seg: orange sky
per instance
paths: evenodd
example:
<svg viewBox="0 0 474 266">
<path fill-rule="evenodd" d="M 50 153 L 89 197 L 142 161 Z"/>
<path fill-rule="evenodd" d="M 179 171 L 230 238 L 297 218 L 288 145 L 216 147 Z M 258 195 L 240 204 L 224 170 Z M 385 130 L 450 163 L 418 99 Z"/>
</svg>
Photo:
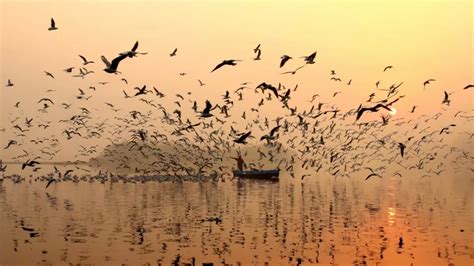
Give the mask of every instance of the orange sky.
<svg viewBox="0 0 474 266">
<path fill-rule="evenodd" d="M 237 88 L 241 82 L 251 81 L 255 84 L 265 81 L 274 84 L 282 83 L 290 87 L 299 84 L 299 90 L 293 100 L 294 105 L 310 105 L 306 102 L 316 92 L 323 98 L 349 110 L 364 102 L 375 88 L 375 82 L 381 79 L 381 87 L 387 87 L 394 83 L 405 82 L 400 92 L 407 96 L 396 105 L 399 116 L 406 115 L 415 104 L 420 112 L 433 112 L 440 109 L 444 90 L 455 93 L 451 96 L 453 105 L 462 110 L 472 109 L 472 94 L 462 93 L 462 87 L 473 82 L 472 1 L 352 1 L 208 1 L 122 1 L 80 2 L 50 1 L 1 1 L 1 72 L 3 85 L 10 78 L 15 83 L 14 87 L 0 87 L 0 129 L 9 126 L 8 118 L 14 117 L 17 111 L 13 106 L 19 100 L 25 115 L 38 110 L 37 102 L 49 88 L 57 90 L 54 97 L 58 102 L 74 100 L 79 88 L 97 85 L 97 81 L 109 81 L 110 85 L 96 91 L 96 100 L 118 103 L 124 103 L 122 91 L 146 84 L 150 87 L 155 86 L 170 94 L 192 91 L 194 98 L 200 101 L 218 99 L 225 91 Z M 104 73 L 100 56 L 104 55 L 110 60 L 120 52 L 129 50 L 136 40 L 140 41 L 139 50 L 150 53 L 121 64 L 122 77 Z M 66 75 L 61 69 L 72 66 L 80 67 L 79 53 L 96 62 L 88 68 L 96 73 L 83 80 Z M 315 64 L 304 68 L 295 75 L 280 75 L 284 71 L 293 70 L 302 64 L 301 56 L 308 55 L 314 51 L 318 52 Z M 244 59 L 236 67 L 225 67 L 211 74 L 210 70 L 223 59 Z M 254 56 L 252 49 L 260 42 L 262 51 L 262 60 L 257 62 L 250 59 Z M 282 69 L 278 68 L 280 57 L 283 53 L 295 57 Z M 59 30 L 52 32 L 47 30 L 51 16 L 55 18 Z M 422 83 L 429 78 L 437 79 L 424 92 Z M 335 70 L 342 82 L 331 81 L 330 70 Z M 167 55 L 177 46 L 178 56 L 171 58 Z M 48 71 L 57 76 L 55 80 L 46 77 L 43 71 Z M 119 80 L 124 76 L 130 81 L 127 87 Z M 104 106 L 89 103 L 89 107 L 99 110 Z M 392 70 L 381 72 L 386 65 L 394 65 Z M 197 79 L 203 80 L 207 85 L 198 87 Z M 339 97 L 331 98 L 335 91 L 343 91 Z M 377 96 L 382 98 L 385 92 L 377 91 Z M 189 74 L 183 77 L 179 76 L 180 71 Z M 352 86 L 345 85 L 352 78 Z"/>
</svg>

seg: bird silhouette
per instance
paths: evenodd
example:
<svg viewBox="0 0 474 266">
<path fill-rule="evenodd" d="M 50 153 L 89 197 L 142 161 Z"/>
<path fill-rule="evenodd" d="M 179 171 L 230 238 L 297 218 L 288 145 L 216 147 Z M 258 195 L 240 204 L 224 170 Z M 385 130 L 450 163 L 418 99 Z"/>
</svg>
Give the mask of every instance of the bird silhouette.
<svg viewBox="0 0 474 266">
<path fill-rule="evenodd" d="M 225 60 L 223 61 L 217 65 L 216 66 L 211 72 L 211 73 L 222 67 L 226 65 L 234 66 L 238 63 L 235 63 L 242 60 Z"/>
<path fill-rule="evenodd" d="M 126 53 L 120 55 L 111 61 L 113 62 L 111 63 L 107 60 L 105 56 L 102 55 L 101 58 L 104 63 L 107 66 L 103 70 L 108 73 L 112 73 L 115 74 L 120 73 L 117 69 L 120 62 L 124 59 L 128 57 L 128 54 Z"/>
<path fill-rule="evenodd" d="M 51 18 L 50 25 L 50 27 L 48 29 L 49 31 L 56 30 L 58 29 L 55 24 L 55 22 L 53 18 Z"/>
<path fill-rule="evenodd" d="M 280 68 L 281 68 L 285 65 L 288 60 L 292 59 L 293 58 L 287 55 L 283 55 L 282 57 L 281 55 Z"/>
</svg>

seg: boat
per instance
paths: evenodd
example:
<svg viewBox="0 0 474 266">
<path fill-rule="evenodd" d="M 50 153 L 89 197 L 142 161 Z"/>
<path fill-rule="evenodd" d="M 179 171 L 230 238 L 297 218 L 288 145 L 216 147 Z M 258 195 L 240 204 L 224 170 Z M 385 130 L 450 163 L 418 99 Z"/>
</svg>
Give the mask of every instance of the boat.
<svg viewBox="0 0 474 266">
<path fill-rule="evenodd" d="M 279 179 L 279 169 L 275 169 L 273 170 L 237 170 L 233 171 L 234 177 L 237 177 L 245 179 L 266 180 L 274 181 L 278 181 Z"/>
</svg>

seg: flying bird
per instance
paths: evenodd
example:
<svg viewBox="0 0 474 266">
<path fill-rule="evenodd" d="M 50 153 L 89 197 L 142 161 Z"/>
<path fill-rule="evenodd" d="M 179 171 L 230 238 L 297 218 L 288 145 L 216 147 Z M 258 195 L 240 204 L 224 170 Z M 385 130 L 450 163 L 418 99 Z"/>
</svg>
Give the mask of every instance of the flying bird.
<svg viewBox="0 0 474 266">
<path fill-rule="evenodd" d="M 404 156 L 404 151 L 406 147 L 406 145 L 402 143 L 398 143 L 398 145 L 400 149 L 400 152 L 403 159 Z"/>
<path fill-rule="evenodd" d="M 280 68 L 281 68 L 285 65 L 288 60 L 292 59 L 293 58 L 287 55 L 282 55 L 284 56 L 281 56 Z"/>
<path fill-rule="evenodd" d="M 388 66 L 386 66 L 383 71 L 384 72 L 389 69 L 392 69 L 394 67 L 390 65 Z"/>
<path fill-rule="evenodd" d="M 426 85 L 431 84 L 429 83 L 437 80 L 434 79 L 430 79 L 426 80 L 423 84 L 424 90 L 426 86 Z"/>
<path fill-rule="evenodd" d="M 444 92 L 444 98 L 442 102 L 442 104 L 446 104 L 448 107 L 450 104 L 449 94 L 445 91 Z"/>
<path fill-rule="evenodd" d="M 103 70 L 108 73 L 113 73 L 115 74 L 120 73 L 117 69 L 120 62 L 128 56 L 129 55 L 125 53 L 120 55 L 111 61 L 113 62 L 111 63 L 107 60 L 105 56 L 102 55 L 101 58 L 104 63 L 106 66 L 105 70 L 104 68 Z"/>
<path fill-rule="evenodd" d="M 80 55 L 79 56 L 83 61 L 83 65 L 85 65 L 90 64 L 95 62 L 93 61 L 87 60 L 84 56 Z"/>
<path fill-rule="evenodd" d="M 474 86 L 474 85 L 470 84 L 468 85 L 467 85 L 462 89 L 466 90 L 465 89 L 473 88 Z"/>
<path fill-rule="evenodd" d="M 47 29 L 50 31 L 59 29 L 55 26 L 55 22 L 53 18 L 51 18 L 50 27 Z"/>
<path fill-rule="evenodd" d="M 306 65 L 303 65 L 301 66 L 296 69 L 292 71 L 283 72 L 282 74 L 290 74 L 295 75 L 297 71 L 304 67 Z"/>
<path fill-rule="evenodd" d="M 238 63 L 235 63 L 242 60 L 225 60 L 223 61 L 216 66 L 211 72 L 211 73 L 220 68 L 224 66 L 225 65 L 229 65 L 234 66 Z"/>
<path fill-rule="evenodd" d="M 177 52 L 177 48 L 175 48 L 172 53 L 169 54 L 170 57 L 176 56 Z"/>
<path fill-rule="evenodd" d="M 357 112 L 356 122 L 358 120 L 359 120 L 363 113 L 367 111 L 376 112 L 378 112 L 380 108 L 383 108 L 389 111 L 391 111 L 391 109 L 385 105 L 379 103 L 379 104 L 376 105 L 372 107 L 360 107 Z"/>
<path fill-rule="evenodd" d="M 146 55 L 147 53 L 145 52 L 144 54 L 143 52 L 141 53 L 136 51 L 138 47 L 139 43 L 137 40 L 136 42 L 132 48 L 131 51 L 128 51 L 120 53 L 120 55 L 125 55 L 131 58 L 137 56 L 137 54 Z"/>
<path fill-rule="evenodd" d="M 237 139 L 234 140 L 235 143 L 244 144 L 248 143 L 246 141 L 246 139 L 251 135 L 251 131 L 248 132 L 242 135 Z"/>
<path fill-rule="evenodd" d="M 9 78 L 6 85 L 7 87 L 11 87 L 14 86 L 14 85 Z"/>
<path fill-rule="evenodd" d="M 205 118 L 213 116 L 210 112 L 212 107 L 212 105 L 209 100 L 206 100 L 206 106 L 202 112 L 201 113 L 201 117 Z"/>
<path fill-rule="evenodd" d="M 307 63 L 305 64 L 313 64 L 315 63 L 314 60 L 317 53 L 318 52 L 313 52 L 315 53 L 310 54 L 312 55 L 306 56 L 301 57 L 305 59 L 303 60 Z"/>
<path fill-rule="evenodd" d="M 55 78 L 50 72 L 44 71 L 47 77 L 48 76 L 52 78 L 55 79 Z"/>
</svg>

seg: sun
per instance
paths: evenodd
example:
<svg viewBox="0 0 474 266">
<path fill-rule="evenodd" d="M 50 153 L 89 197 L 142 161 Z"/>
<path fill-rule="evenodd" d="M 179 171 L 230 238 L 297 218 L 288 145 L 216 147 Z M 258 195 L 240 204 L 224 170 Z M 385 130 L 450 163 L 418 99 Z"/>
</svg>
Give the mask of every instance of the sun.
<svg viewBox="0 0 474 266">
<path fill-rule="evenodd" d="M 396 114 L 397 112 L 398 111 L 394 108 L 391 108 L 391 111 L 389 111 L 389 114 L 392 116 Z"/>
</svg>

